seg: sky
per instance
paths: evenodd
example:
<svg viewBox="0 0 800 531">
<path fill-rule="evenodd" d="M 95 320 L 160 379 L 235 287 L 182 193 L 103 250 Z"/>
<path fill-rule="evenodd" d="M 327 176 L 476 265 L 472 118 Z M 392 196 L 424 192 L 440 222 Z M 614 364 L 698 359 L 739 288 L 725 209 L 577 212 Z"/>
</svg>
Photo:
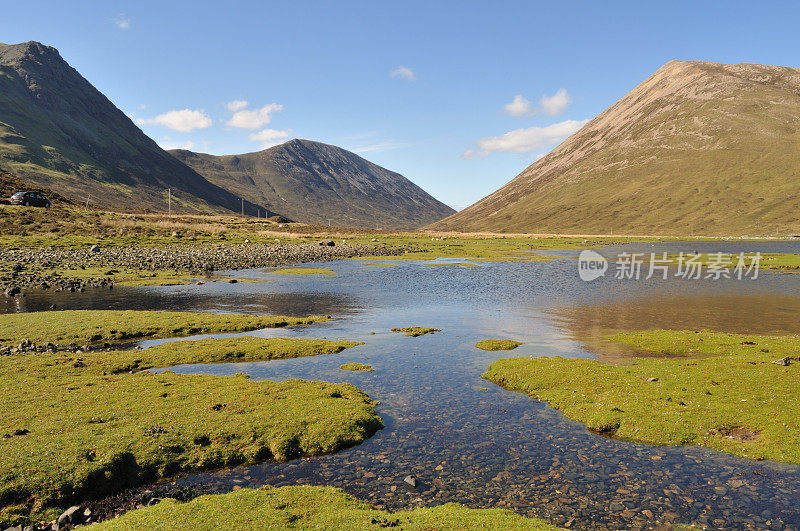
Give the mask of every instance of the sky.
<svg viewBox="0 0 800 531">
<path fill-rule="evenodd" d="M 405 176 L 456 210 L 464 208 L 499 188 L 670 60 L 704 60 L 727 63 L 749 62 L 800 67 L 800 2 L 676 1 L 667 2 L 403 1 L 328 1 L 134 2 L 74 1 L 7 2 L 0 20 L 0 41 L 9 44 L 34 40 L 56 47 L 66 60 L 165 149 L 180 147 L 218 155 L 254 152 L 296 137 L 338 145 Z"/>
</svg>

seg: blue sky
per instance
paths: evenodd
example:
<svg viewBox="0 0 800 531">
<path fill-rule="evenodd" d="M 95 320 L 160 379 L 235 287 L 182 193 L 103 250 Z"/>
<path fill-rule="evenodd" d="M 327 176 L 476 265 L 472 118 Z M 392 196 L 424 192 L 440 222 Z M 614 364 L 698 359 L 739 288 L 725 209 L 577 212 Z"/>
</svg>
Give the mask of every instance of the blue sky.
<svg viewBox="0 0 800 531">
<path fill-rule="evenodd" d="M 58 48 L 63 57 L 162 145 L 218 154 L 246 153 L 289 138 L 306 138 L 342 146 L 407 177 L 455 208 L 463 208 L 500 187 L 585 121 L 600 113 L 670 59 L 746 62 L 800 66 L 800 3 L 794 2 L 401 2 L 258 2 L 43 1 L 6 3 L 0 23 L 0 42 L 11 43 L 36 40 Z"/>
</svg>

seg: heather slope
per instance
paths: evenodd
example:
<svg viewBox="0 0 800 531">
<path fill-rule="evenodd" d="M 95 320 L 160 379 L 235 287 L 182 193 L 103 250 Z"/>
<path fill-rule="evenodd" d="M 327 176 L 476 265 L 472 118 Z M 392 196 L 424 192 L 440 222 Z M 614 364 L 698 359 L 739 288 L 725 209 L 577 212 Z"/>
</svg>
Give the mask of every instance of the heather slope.
<svg viewBox="0 0 800 531">
<path fill-rule="evenodd" d="M 501 189 L 457 214 L 433 225 L 437 229 L 469 231 L 687 235 L 691 234 L 732 235 L 800 232 L 800 180 L 800 69 L 752 64 L 727 65 L 707 62 L 671 61 L 543 158 L 534 163 Z"/>
</svg>

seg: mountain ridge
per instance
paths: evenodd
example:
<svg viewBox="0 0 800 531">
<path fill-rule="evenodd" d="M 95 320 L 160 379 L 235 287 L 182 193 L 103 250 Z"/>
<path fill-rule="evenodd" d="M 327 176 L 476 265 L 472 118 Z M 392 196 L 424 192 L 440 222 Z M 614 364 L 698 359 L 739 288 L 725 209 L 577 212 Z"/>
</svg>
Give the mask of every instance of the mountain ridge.
<svg viewBox="0 0 800 531">
<path fill-rule="evenodd" d="M 34 41 L 12 45 L 0 44 L 0 166 L 37 186 L 50 188 L 65 196 L 82 201 L 89 195 L 93 205 L 118 209 L 167 209 L 167 188 L 172 188 L 172 208 L 177 211 L 241 211 L 240 199 L 228 191 L 214 185 L 167 153 L 148 137 L 121 111 L 76 70 L 65 61 L 56 49 Z M 255 213 L 257 206 L 245 201 L 245 211 Z"/>
<path fill-rule="evenodd" d="M 404 229 L 420 227 L 451 214 L 454 210 L 437 200 L 399 173 L 388 170 L 340 147 L 305 139 L 293 139 L 284 143 L 259 151 L 244 154 L 219 156 L 183 150 L 170 150 L 171 154 L 198 172 L 211 182 L 257 201 L 274 211 L 294 220 L 324 225 L 332 220 L 345 225 Z"/>
</svg>

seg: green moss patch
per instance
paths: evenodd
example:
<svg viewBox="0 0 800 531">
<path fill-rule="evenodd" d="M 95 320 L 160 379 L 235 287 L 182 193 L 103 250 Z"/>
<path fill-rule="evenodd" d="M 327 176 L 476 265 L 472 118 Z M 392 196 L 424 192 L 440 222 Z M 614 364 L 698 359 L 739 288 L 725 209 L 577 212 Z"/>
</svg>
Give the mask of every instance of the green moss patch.
<svg viewBox="0 0 800 531">
<path fill-rule="evenodd" d="M 339 366 L 339 368 L 343 370 L 358 371 L 369 372 L 373 372 L 374 370 L 371 365 L 353 362 L 349 363 L 346 363 Z"/>
<path fill-rule="evenodd" d="M 412 337 L 416 337 L 421 336 L 427 334 L 433 334 L 436 332 L 441 332 L 441 330 L 439 329 L 427 327 L 420 327 L 416 326 L 412 327 L 392 328 L 391 331 L 397 333 L 404 333 L 405 336 Z"/>
<path fill-rule="evenodd" d="M 274 270 L 268 272 L 274 274 L 291 275 L 336 275 L 335 271 L 329 269 L 323 268 L 310 268 L 295 267 L 291 268 L 286 268 Z"/>
<path fill-rule="evenodd" d="M 483 377 L 507 389 L 521 392 L 546 401 L 570 418 L 585 423 L 590 429 L 624 439 L 653 444 L 674 445 L 700 445 L 748 458 L 800 463 L 800 399 L 800 336 L 753 336 L 712 332 L 672 331 L 647 331 L 614 335 L 611 339 L 629 344 L 638 350 L 659 353 L 670 358 L 635 358 L 625 365 L 612 365 L 586 359 L 542 358 L 503 359 L 491 364 Z"/>
<path fill-rule="evenodd" d="M 449 266 L 454 267 L 481 267 L 480 265 L 473 263 L 465 263 L 429 263 L 424 265 L 436 267 L 445 267 Z"/>
<path fill-rule="evenodd" d="M 513 340 L 503 339 L 484 339 L 476 343 L 475 347 L 483 350 L 490 351 L 513 350 L 524 343 Z"/>
<path fill-rule="evenodd" d="M 0 391 L 4 403 L 0 418 L 0 448 L 0 526 L 52 518 L 65 507 L 85 499 L 106 495 L 130 486 L 189 471 L 328 453 L 362 442 L 383 426 L 371 399 L 352 385 L 297 380 L 255 382 L 242 375 L 227 377 L 142 372 L 133 374 L 128 371 L 147 366 L 190 362 L 268 359 L 333 352 L 356 343 L 340 342 L 242 339 L 210 340 L 191 345 L 186 342 L 174 342 L 143 351 L 76 353 L 29 353 L 0 357 Z"/>
<path fill-rule="evenodd" d="M 0 315 L 0 344 L 18 344 L 20 340 L 27 339 L 35 343 L 47 341 L 55 343 L 88 343 L 98 341 L 115 341 L 224 332 L 242 332 L 265 328 L 307 324 L 328 320 L 328 317 L 315 317 L 299 318 L 276 316 L 257 316 L 203 313 L 118 310 L 68 310 L 61 311 L 9 314 Z"/>
<path fill-rule="evenodd" d="M 122 351 L 111 354 L 103 353 L 89 353 L 82 357 L 105 367 L 104 371 L 112 374 L 185 364 L 252 362 L 320 355 L 334 354 L 364 343 L 348 341 L 336 341 L 316 339 L 235 337 L 231 338 L 168 342 L 143 350 Z"/>
<path fill-rule="evenodd" d="M 407 530 L 458 529 L 475 529 L 480 528 L 549 530 L 558 529 L 541 520 L 526 518 L 507 510 L 497 509 L 470 509 L 454 503 L 393 513 L 378 510 L 332 487 L 289 486 L 280 488 L 242 489 L 227 494 L 202 496 L 186 503 L 167 499 L 154 506 L 128 512 L 120 517 L 94 526 L 99 530 L 166 529 L 187 528 L 212 531 L 222 524 L 229 529 L 282 528 L 311 528 L 357 530 L 390 527 Z"/>
</svg>

